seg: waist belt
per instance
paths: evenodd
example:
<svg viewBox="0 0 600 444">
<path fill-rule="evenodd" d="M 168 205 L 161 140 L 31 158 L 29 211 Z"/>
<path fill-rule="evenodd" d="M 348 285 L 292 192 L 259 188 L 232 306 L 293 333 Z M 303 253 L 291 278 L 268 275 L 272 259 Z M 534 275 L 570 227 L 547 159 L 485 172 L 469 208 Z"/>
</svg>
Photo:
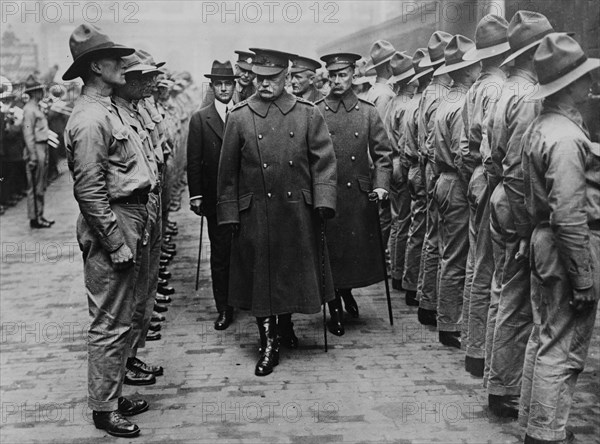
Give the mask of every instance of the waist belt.
<svg viewBox="0 0 600 444">
<path fill-rule="evenodd" d="M 147 205 L 149 198 L 147 193 L 137 193 L 132 195 L 116 199 L 110 202 L 113 204 L 130 205 Z"/>
<path fill-rule="evenodd" d="M 597 221 L 592 221 L 588 222 L 588 226 L 591 231 L 600 231 L 600 220 L 595 220 Z M 543 221 L 538 223 L 538 227 L 543 228 L 548 228 L 551 226 L 550 225 L 549 221 Z"/>
</svg>

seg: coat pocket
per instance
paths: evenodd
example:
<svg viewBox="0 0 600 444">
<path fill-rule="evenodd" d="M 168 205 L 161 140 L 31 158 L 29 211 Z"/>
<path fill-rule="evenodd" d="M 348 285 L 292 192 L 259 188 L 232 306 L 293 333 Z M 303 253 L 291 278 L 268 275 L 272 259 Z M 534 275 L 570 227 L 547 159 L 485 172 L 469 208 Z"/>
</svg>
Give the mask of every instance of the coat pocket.
<svg viewBox="0 0 600 444">
<path fill-rule="evenodd" d="M 246 210 L 250 208 L 252 201 L 253 197 L 253 193 L 248 193 L 248 194 L 241 196 L 238 200 L 238 211 L 241 212 Z"/>
<path fill-rule="evenodd" d="M 314 205 L 313 204 L 313 198 L 312 193 L 310 190 L 302 189 L 302 193 L 304 197 L 305 203 L 310 206 Z"/>
<path fill-rule="evenodd" d="M 120 160 L 124 162 L 128 160 L 135 153 L 130 153 L 127 146 L 127 142 L 129 138 L 129 130 L 125 125 L 114 126 L 111 133 L 114 140 L 109 148 L 109 153 L 114 153 Z"/>
<path fill-rule="evenodd" d="M 369 178 L 367 177 L 362 176 L 358 176 L 357 179 L 359 186 L 359 187 L 363 192 L 368 193 L 372 191 L 371 188 L 371 182 Z"/>
</svg>

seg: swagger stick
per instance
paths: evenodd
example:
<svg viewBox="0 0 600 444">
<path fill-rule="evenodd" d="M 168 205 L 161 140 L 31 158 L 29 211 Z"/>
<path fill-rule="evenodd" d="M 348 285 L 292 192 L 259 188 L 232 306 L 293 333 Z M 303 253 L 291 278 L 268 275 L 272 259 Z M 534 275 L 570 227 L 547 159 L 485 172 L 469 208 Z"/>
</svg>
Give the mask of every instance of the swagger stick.
<svg viewBox="0 0 600 444">
<path fill-rule="evenodd" d="M 323 218 L 321 218 L 320 228 L 321 234 L 320 242 L 321 264 L 321 299 L 323 307 L 323 322 L 324 344 L 324 351 L 328 352 L 326 311 L 326 306 L 325 297 L 326 291 L 325 278 L 326 274 L 325 251 L 325 240 L 326 220 Z"/>
<path fill-rule="evenodd" d="M 375 209 L 377 221 L 378 235 L 380 246 L 381 252 L 382 262 L 384 273 L 384 278 L 387 300 L 388 309 L 390 325 L 394 326 L 393 325 L 393 317 L 391 299 L 388 278 L 386 258 L 381 227 L 381 222 L 380 220 L 377 202 L 379 202 L 378 198 L 376 193 L 369 193 L 369 200 L 374 203 L 373 208 Z"/>
<path fill-rule="evenodd" d="M 200 270 L 201 254 L 202 249 L 203 233 L 203 224 L 204 218 L 201 214 L 200 235 L 199 244 L 198 257 L 196 275 L 196 281 L 195 288 L 196 292 L 198 290 L 199 282 L 199 274 Z"/>
</svg>

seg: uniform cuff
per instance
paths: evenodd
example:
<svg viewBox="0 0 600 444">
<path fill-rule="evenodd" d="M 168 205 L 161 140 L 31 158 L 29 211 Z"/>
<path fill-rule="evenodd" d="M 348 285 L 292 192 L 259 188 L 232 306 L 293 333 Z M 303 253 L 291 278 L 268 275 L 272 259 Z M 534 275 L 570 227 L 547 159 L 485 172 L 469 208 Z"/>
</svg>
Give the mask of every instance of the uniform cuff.
<svg viewBox="0 0 600 444">
<path fill-rule="evenodd" d="M 233 200 L 229 201 L 217 202 L 217 216 L 218 224 L 220 225 L 236 223 L 239 223 L 239 205 L 237 200 Z"/>
<path fill-rule="evenodd" d="M 313 208 L 328 208 L 336 210 L 337 188 L 337 184 L 323 183 L 314 183 L 313 198 Z"/>
<path fill-rule="evenodd" d="M 100 243 L 101 243 L 104 249 L 110 253 L 112 253 L 119 249 L 125 242 L 125 238 L 118 227 L 113 233 L 105 237 L 100 239 Z"/>
</svg>

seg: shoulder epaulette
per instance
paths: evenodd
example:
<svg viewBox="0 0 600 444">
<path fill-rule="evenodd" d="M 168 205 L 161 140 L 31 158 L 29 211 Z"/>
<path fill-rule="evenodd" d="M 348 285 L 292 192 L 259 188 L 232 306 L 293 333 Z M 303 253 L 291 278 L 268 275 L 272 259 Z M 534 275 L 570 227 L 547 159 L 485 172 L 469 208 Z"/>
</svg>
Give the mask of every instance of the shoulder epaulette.
<svg viewBox="0 0 600 444">
<path fill-rule="evenodd" d="M 248 104 L 248 99 L 239 102 L 233 106 L 233 108 L 228 112 L 232 112 Z"/>
<path fill-rule="evenodd" d="M 314 103 L 302 97 L 296 97 L 296 101 L 302 103 L 313 106 L 315 105 Z"/>
<path fill-rule="evenodd" d="M 321 98 L 315 102 L 315 105 L 317 105 L 324 101 L 325 99 L 325 97 L 323 97 Z"/>
<path fill-rule="evenodd" d="M 361 102 L 365 103 L 374 107 L 375 107 L 375 104 L 372 102 L 367 100 L 360 97 L 358 97 L 358 100 Z"/>
</svg>

